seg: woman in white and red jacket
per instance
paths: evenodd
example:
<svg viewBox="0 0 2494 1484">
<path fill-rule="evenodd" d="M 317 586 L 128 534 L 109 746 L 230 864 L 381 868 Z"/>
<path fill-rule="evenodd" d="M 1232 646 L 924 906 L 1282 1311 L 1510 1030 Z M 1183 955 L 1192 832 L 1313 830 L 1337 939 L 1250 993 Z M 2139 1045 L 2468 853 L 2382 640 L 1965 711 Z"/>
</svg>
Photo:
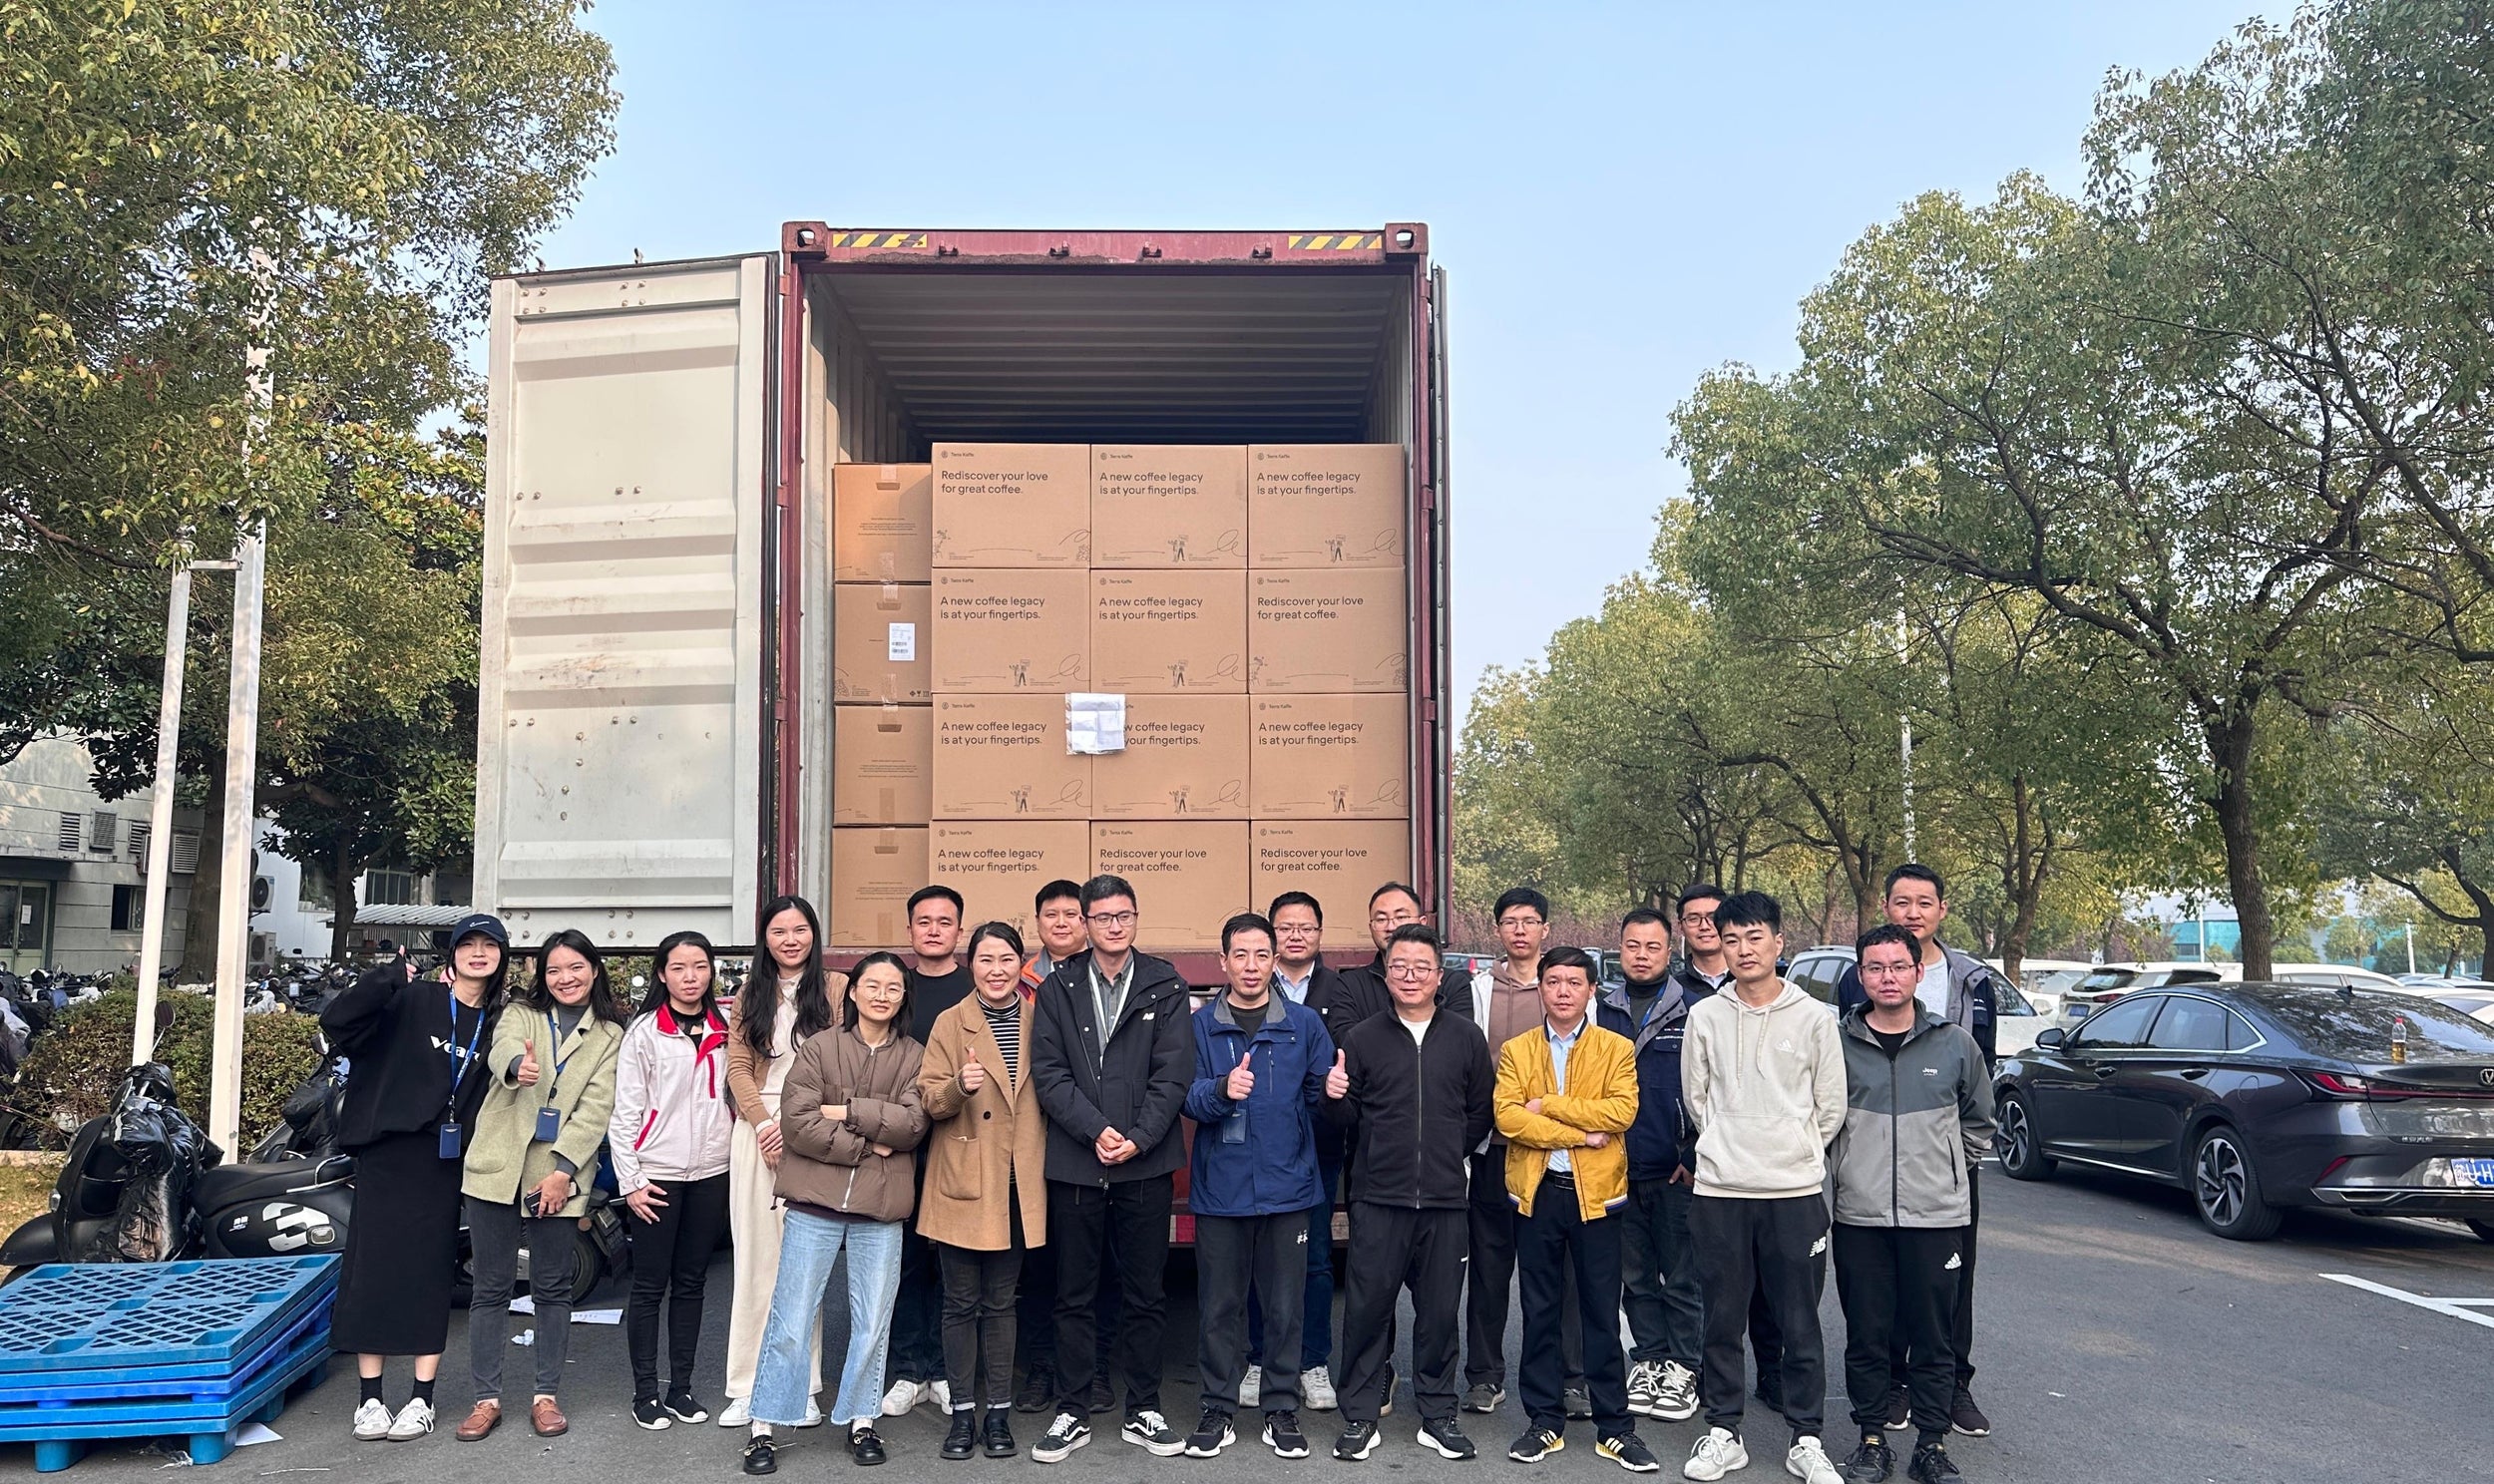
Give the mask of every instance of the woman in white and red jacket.
<svg viewBox="0 0 2494 1484">
<path fill-rule="evenodd" d="M 637 1221 L 626 1328 L 634 1386 L 633 1415 L 639 1426 L 651 1430 L 705 1421 L 708 1415 L 690 1388 L 701 1323 L 708 1264 L 728 1224 L 730 1139 L 735 1113 L 726 1085 L 728 1027 L 715 1002 L 713 947 L 702 933 L 684 930 L 661 940 L 653 956 L 656 979 L 624 1039 L 609 1141 L 619 1192 Z M 661 1301 L 666 1305 L 669 1379 L 660 1392 L 657 1344 Z"/>
</svg>

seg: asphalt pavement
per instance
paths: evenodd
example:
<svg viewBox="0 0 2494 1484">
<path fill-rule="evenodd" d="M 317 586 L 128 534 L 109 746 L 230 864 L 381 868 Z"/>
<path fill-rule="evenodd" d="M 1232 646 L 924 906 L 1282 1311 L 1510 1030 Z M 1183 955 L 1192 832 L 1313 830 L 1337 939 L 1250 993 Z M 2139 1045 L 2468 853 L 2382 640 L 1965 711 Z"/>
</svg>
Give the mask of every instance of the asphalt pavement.
<svg viewBox="0 0 2494 1484">
<path fill-rule="evenodd" d="M 2275 1242 L 2236 1245 L 2203 1233 L 2182 1195 L 2107 1177 L 2068 1174 L 2040 1186 L 1985 1172 L 1974 1388 L 1996 1431 L 1950 1444 L 1968 1480 L 2050 1484 L 2102 1478 L 2246 1484 L 2484 1477 L 2494 1438 L 2484 1379 L 2494 1361 L 2494 1249 L 2453 1225 L 2293 1216 Z M 347 1434 L 357 1383 L 344 1357 L 273 1425 L 282 1440 L 238 1450 L 214 1472 L 248 1480 L 341 1474 L 374 1484 L 506 1484 L 528 1478 L 628 1480 L 738 1477 L 737 1437 L 711 1424 L 647 1434 L 632 1426 L 621 1328 L 577 1325 L 565 1398 L 573 1431 L 554 1441 L 533 1437 L 521 1410 L 484 1444 L 460 1444 L 449 1436 L 469 1397 L 461 1315 L 443 1369 L 440 1430 L 418 1444 L 354 1443 Z M 1418 1447 L 1407 1388 L 1377 1452 L 1360 1465 L 1326 1457 L 1338 1415 L 1302 1415 L 1317 1456 L 1286 1464 L 1256 1443 L 1249 1428 L 1221 1460 L 1153 1459 L 1101 1428 L 1092 1444 L 1052 1470 L 1024 1459 L 947 1463 L 936 1457 L 943 1422 L 931 1409 L 886 1425 L 887 1479 L 975 1481 L 1007 1475 L 1121 1481 L 1193 1476 L 1217 1484 L 1260 1478 L 1421 1477 L 1521 1472 L 1502 1452 L 1523 1421 L 1512 1401 L 1491 1416 L 1462 1418 L 1484 1457 L 1455 1465 Z M 1184 1273 L 1173 1273 L 1166 1408 L 1183 1432 L 1194 1415 L 1193 1290 Z M 178 1459 L 171 1444 L 104 1444 L 73 1470 L 87 1484 L 157 1478 Z M 804 1480 L 853 1469 L 834 1428 L 804 1431 L 781 1453 L 780 1477 Z M 1588 1424 L 1574 1424 L 1565 1451 L 1533 1469 L 1556 1480 L 1615 1477 L 1616 1467 L 1593 1454 Z M 1840 1459 L 1848 1448 L 1841 1366 L 1842 1322 L 1831 1282 L 1825 1315 L 1831 1358 L 1829 1450 Z M 701 1397 L 716 1409 L 729 1268 L 714 1269 Z M 1782 1421 L 1752 1416 L 1752 1464 L 1737 1479 L 1782 1479 Z M 1640 1428 L 1673 1478 L 1700 1425 L 1647 1421 Z M 0 1475 L 33 1475 L 31 1448 L 0 1446 Z M 1017 1414 L 1016 1433 L 1027 1449 L 1045 1419 Z M 393 1404 L 408 1395 L 403 1364 L 389 1379 Z M 506 1374 L 525 1386 L 527 1358 L 515 1353 Z M 622 1303 L 612 1283 L 591 1306 Z"/>
</svg>

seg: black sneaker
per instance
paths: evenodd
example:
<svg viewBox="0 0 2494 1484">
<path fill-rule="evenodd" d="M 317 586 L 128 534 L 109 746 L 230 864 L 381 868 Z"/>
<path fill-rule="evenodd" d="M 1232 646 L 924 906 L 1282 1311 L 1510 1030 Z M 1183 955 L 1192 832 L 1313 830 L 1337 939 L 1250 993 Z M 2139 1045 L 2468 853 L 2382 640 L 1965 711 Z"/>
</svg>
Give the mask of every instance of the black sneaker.
<svg viewBox="0 0 2494 1484">
<path fill-rule="evenodd" d="M 1494 1411 L 1507 1397 L 1502 1386 L 1494 1382 L 1482 1382 L 1470 1386 L 1462 1399 L 1463 1410 L 1478 1414 L 1486 1414 Z"/>
<path fill-rule="evenodd" d="M 1956 1484 L 1963 1476 L 1939 1440 L 1920 1443 L 1916 1448 L 1908 1468 L 1908 1478 L 1915 1484 Z"/>
<path fill-rule="evenodd" d="M 1867 1433 L 1860 1445 L 1843 1465 L 1843 1475 L 1849 1484 L 1886 1484 L 1893 1472 L 1894 1460 L 1892 1451 L 1881 1435 Z"/>
<path fill-rule="evenodd" d="M 1455 1420 L 1451 1417 L 1437 1420 L 1423 1419 L 1417 1439 L 1422 1445 L 1451 1460 L 1467 1460 L 1478 1456 L 1475 1446 L 1460 1430 Z"/>
<path fill-rule="evenodd" d="M 947 1433 L 940 1449 L 940 1456 L 947 1460 L 969 1460 L 977 1452 L 977 1418 L 974 1409 L 964 1408 L 952 1412 Z"/>
<path fill-rule="evenodd" d="M 632 1416 L 636 1424 L 645 1430 L 657 1431 L 667 1429 L 674 1421 L 657 1398 L 635 1398 L 631 1405 Z"/>
<path fill-rule="evenodd" d="M 1597 1440 L 1595 1450 L 1597 1455 L 1611 1460 L 1627 1471 L 1638 1473 L 1658 1472 L 1661 1467 L 1660 1462 L 1635 1432 L 1630 1431 Z"/>
<path fill-rule="evenodd" d="M 1955 1390 L 1950 1409 L 1950 1427 L 1957 1434 L 1975 1437 L 1987 1436 L 1991 1430 L 1991 1423 L 1977 1405 L 1966 1387 L 1960 1386 Z"/>
<path fill-rule="evenodd" d="M 1283 1410 L 1266 1414 L 1262 1438 L 1278 1457 L 1285 1459 L 1306 1458 L 1311 1449 L 1301 1430 L 1295 1410 Z"/>
<path fill-rule="evenodd" d="M 748 1438 L 742 1450 L 742 1470 L 746 1475 L 761 1476 L 773 1474 L 776 1468 L 774 1443 L 771 1437 L 766 1434 Z"/>
<path fill-rule="evenodd" d="M 1909 1387 L 1900 1385 L 1891 1388 L 1883 1424 L 1886 1430 L 1901 1431 L 1911 1426 L 1911 1395 Z"/>
<path fill-rule="evenodd" d="M 1014 1410 L 1025 1413 L 1036 1414 L 1049 1411 L 1055 1400 L 1055 1380 L 1050 1367 L 1034 1365 L 1026 1373 L 1023 1385 L 1014 1402 Z"/>
<path fill-rule="evenodd" d="M 1379 1425 L 1373 1421 L 1352 1421 L 1346 1427 L 1333 1446 L 1333 1456 L 1339 1461 L 1357 1461 L 1367 1458 L 1376 1445 L 1380 1434 Z"/>
<path fill-rule="evenodd" d="M 1108 1379 L 1103 1375 L 1095 1379 L 1090 1389 L 1088 1405 L 1090 1414 L 1099 1415 L 1113 1412 L 1116 1407 L 1115 1393 Z"/>
<path fill-rule="evenodd" d="M 1572 1420 L 1591 1420 L 1593 1413 L 1589 1390 L 1582 1385 L 1565 1387 L 1562 1393 L 1562 1408 L 1565 1416 Z"/>
<path fill-rule="evenodd" d="M 678 1387 L 669 1390 L 664 1396 L 662 1405 L 671 1419 L 690 1425 L 695 1425 L 708 1421 L 710 1415 L 688 1388 Z"/>
<path fill-rule="evenodd" d="M 1232 1414 L 1217 1407 L 1207 1406 L 1202 1409 L 1197 1428 L 1185 1439 L 1184 1450 L 1187 1457 L 1216 1458 L 1222 1450 L 1236 1440 Z"/>
<path fill-rule="evenodd" d="M 1507 1458 L 1519 1462 L 1536 1462 L 1564 1447 L 1563 1439 L 1555 1432 L 1537 1426 L 1527 1428 L 1507 1450 Z"/>
<path fill-rule="evenodd" d="M 872 1425 L 861 1425 L 852 1429 L 849 1439 L 849 1448 L 854 1462 L 861 1466 L 877 1466 L 886 1462 L 886 1453 L 882 1442 Z"/>
<path fill-rule="evenodd" d="M 1059 1463 L 1074 1450 L 1087 1445 L 1091 1438 L 1091 1430 L 1086 1420 L 1072 1412 L 1060 1410 L 1039 1442 L 1034 1445 L 1030 1455 L 1035 1461 L 1045 1464 Z"/>
<path fill-rule="evenodd" d="M 1162 1413 L 1153 1409 L 1144 1409 L 1129 1413 L 1119 1433 L 1125 1440 L 1141 1447 L 1156 1457 L 1176 1456 L 1185 1451 L 1186 1443 L 1169 1425 Z"/>
<path fill-rule="evenodd" d="M 981 1437 L 981 1449 L 988 1458 L 1006 1458 L 1016 1456 L 1020 1450 L 1011 1428 L 1009 1411 L 1001 1406 L 991 1406 L 987 1413 Z"/>
</svg>

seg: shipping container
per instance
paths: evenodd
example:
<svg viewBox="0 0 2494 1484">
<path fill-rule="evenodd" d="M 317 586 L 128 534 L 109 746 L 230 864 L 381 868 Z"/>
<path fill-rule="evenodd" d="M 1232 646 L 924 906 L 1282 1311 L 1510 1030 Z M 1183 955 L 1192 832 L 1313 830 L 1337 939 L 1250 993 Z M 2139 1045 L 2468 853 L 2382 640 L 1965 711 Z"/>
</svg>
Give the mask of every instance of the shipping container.
<svg viewBox="0 0 2494 1484">
<path fill-rule="evenodd" d="M 1216 444 L 1394 443 L 1406 450 L 1410 878 L 1445 922 L 1451 745 L 1447 501 L 1446 281 L 1419 222 L 1351 231 L 1071 232 L 859 228 L 795 221 L 774 252 L 716 259 L 532 273 L 497 279 L 493 290 L 475 886 L 479 907 L 503 913 L 522 941 L 567 925 L 624 948 L 690 927 L 723 943 L 750 943 L 757 905 L 780 891 L 826 898 L 833 817 L 832 617 L 828 507 L 834 464 L 924 462 L 937 442 Z M 1363 903 L 1332 906 L 1336 956 L 1366 958 Z M 1210 954 L 1176 955 L 1193 982 L 1218 981 Z"/>
</svg>

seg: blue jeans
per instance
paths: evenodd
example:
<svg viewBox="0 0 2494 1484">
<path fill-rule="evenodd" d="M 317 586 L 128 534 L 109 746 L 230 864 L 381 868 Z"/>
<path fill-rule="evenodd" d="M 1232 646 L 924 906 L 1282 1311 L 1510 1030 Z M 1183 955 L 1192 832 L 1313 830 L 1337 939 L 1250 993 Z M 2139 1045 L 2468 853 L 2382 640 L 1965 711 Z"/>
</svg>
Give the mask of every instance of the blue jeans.
<svg viewBox="0 0 2494 1484">
<path fill-rule="evenodd" d="M 784 1216 L 781 1252 L 751 1402 L 752 1420 L 777 1426 L 795 1426 L 803 1420 L 809 1399 L 810 1365 L 818 1312 L 833 1266 L 845 1245 L 848 1253 L 849 1339 L 840 1388 L 829 1418 L 844 1425 L 878 1418 L 884 1385 L 885 1349 L 900 1276 L 903 1224 L 825 1219 L 791 1208 Z"/>
</svg>

